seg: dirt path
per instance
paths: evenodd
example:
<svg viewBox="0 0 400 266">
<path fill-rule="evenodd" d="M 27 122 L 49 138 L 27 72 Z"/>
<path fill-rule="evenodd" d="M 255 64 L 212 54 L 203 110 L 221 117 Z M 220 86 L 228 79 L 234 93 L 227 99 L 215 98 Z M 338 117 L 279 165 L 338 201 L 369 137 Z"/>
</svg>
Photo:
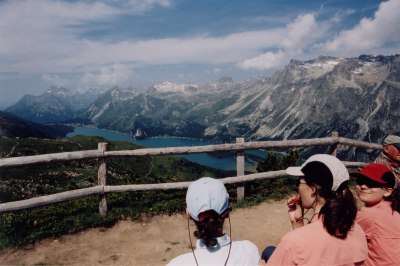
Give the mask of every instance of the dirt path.
<svg viewBox="0 0 400 266">
<path fill-rule="evenodd" d="M 47 239 L 21 249 L 16 250 L 12 249 L 0 250 L 0 265 L 42 264 L 51 265 L 57 264 L 72 265 L 164 265 L 172 258 L 183 253 L 190 252 L 190 246 L 187 228 L 187 218 L 183 215 L 174 215 L 172 216 L 157 216 L 143 222 L 121 221 L 111 228 L 106 229 L 102 228 L 92 229 L 72 235 L 67 235 L 57 239 Z M 256 244 L 261 252 L 266 245 L 277 244 L 283 234 L 292 229 L 287 217 L 285 201 L 267 201 L 253 207 L 236 209 L 231 213 L 232 236 L 233 240 L 247 239 Z"/>
</svg>

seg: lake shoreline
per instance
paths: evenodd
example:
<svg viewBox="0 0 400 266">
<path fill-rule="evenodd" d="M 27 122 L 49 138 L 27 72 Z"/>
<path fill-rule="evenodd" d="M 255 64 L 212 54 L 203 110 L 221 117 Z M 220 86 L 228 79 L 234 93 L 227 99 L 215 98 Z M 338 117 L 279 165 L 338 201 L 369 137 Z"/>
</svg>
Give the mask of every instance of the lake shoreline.
<svg viewBox="0 0 400 266">
<path fill-rule="evenodd" d="M 214 145 L 221 144 L 225 144 L 222 142 L 216 142 L 205 139 L 197 138 L 181 137 L 165 135 L 162 135 L 158 136 L 153 136 L 143 138 L 145 139 L 150 139 L 165 138 L 169 138 L 184 139 L 198 141 L 210 142 L 214 144 Z M 133 137 L 133 138 L 135 137 L 131 134 L 114 130 L 98 128 L 94 126 L 71 126 L 74 128 L 88 128 L 111 132 L 115 133 L 122 134 Z M 67 134 L 66 135 L 67 138 L 70 133 L 74 133 L 72 132 L 70 132 Z M 135 139 L 139 141 L 143 139 Z"/>
<path fill-rule="evenodd" d="M 129 134 L 107 129 L 101 129 L 94 127 L 86 127 L 74 127 L 74 131 L 67 134 L 66 137 L 70 137 L 78 135 L 95 136 L 100 136 L 112 141 L 117 140 L 126 141 L 131 143 L 149 148 L 180 147 L 186 146 L 189 147 L 194 146 L 217 145 L 221 143 L 215 143 L 203 139 L 199 139 L 176 137 L 161 136 L 159 137 L 151 137 L 138 140 Z M 216 169 L 228 171 L 236 171 L 236 159 L 234 155 L 230 154 L 226 156 L 214 156 L 209 153 L 198 153 L 194 154 L 175 155 L 177 156 L 202 165 Z M 245 159 L 245 170 L 253 172 L 257 164 L 258 163 L 254 160 Z M 250 151 L 246 152 L 251 154 L 252 157 L 259 157 L 260 159 L 265 158 L 266 152 L 262 151 Z"/>
</svg>

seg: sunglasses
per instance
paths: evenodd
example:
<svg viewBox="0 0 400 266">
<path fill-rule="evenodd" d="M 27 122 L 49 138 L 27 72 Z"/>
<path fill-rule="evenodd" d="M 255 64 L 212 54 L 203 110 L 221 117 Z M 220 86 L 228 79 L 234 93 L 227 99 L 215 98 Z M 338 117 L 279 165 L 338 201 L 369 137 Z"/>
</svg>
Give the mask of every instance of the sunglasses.
<svg viewBox="0 0 400 266">
<path fill-rule="evenodd" d="M 385 184 L 382 184 L 367 178 L 358 177 L 357 179 L 356 177 L 356 184 L 360 186 L 364 185 L 368 187 L 369 188 L 381 188 L 386 187 Z"/>
</svg>

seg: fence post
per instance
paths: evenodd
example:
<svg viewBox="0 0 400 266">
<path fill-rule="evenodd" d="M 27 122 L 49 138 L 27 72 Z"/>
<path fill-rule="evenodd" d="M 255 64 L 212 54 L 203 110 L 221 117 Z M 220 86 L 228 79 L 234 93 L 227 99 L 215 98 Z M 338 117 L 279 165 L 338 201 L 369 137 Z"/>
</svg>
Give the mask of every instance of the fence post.
<svg viewBox="0 0 400 266">
<path fill-rule="evenodd" d="M 241 176 L 244 175 L 245 165 L 244 151 L 239 151 L 236 153 L 237 159 L 237 176 Z M 237 187 L 237 202 L 239 202 L 243 200 L 245 195 L 245 190 L 244 183 L 240 183 Z M 238 138 L 236 138 L 236 143 L 244 143 L 244 138 L 242 137 Z"/>
<path fill-rule="evenodd" d="M 332 146 L 332 150 L 331 155 L 337 157 L 337 147 L 338 145 L 336 144 Z M 331 133 L 331 137 L 339 137 L 339 136 L 338 132 L 334 131 Z"/>
<path fill-rule="evenodd" d="M 106 186 L 107 182 L 106 175 L 107 171 L 106 166 L 106 158 L 102 157 L 98 159 L 98 185 Z M 105 193 L 104 193 L 99 196 L 99 212 L 101 216 L 105 217 L 107 214 L 107 197 Z M 104 142 L 100 142 L 99 144 L 98 142 L 98 150 L 100 150 L 104 152 L 107 151 L 107 147 L 108 143 Z"/>
</svg>

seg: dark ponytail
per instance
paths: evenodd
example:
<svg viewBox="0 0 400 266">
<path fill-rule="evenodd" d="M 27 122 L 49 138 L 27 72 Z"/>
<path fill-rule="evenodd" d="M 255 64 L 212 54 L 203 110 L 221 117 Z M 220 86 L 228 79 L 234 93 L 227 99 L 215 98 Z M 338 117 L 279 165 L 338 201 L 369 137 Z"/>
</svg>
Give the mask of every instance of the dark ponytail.
<svg viewBox="0 0 400 266">
<path fill-rule="evenodd" d="M 197 227 L 197 231 L 194 232 L 194 236 L 199 239 L 203 240 L 204 244 L 208 247 L 216 246 L 218 243 L 217 238 L 223 235 L 223 230 L 224 217 L 220 216 L 215 210 L 209 210 L 204 212 L 199 215 L 199 221 L 194 221 Z"/>
<path fill-rule="evenodd" d="M 318 191 L 318 195 L 324 198 L 326 202 L 320 211 L 319 215 L 323 215 L 323 223 L 324 227 L 330 235 L 340 239 L 345 239 L 349 231 L 352 227 L 357 213 L 357 207 L 355 199 L 346 181 L 340 185 L 336 192 L 330 190 L 320 186 L 316 186 Z"/>
</svg>

